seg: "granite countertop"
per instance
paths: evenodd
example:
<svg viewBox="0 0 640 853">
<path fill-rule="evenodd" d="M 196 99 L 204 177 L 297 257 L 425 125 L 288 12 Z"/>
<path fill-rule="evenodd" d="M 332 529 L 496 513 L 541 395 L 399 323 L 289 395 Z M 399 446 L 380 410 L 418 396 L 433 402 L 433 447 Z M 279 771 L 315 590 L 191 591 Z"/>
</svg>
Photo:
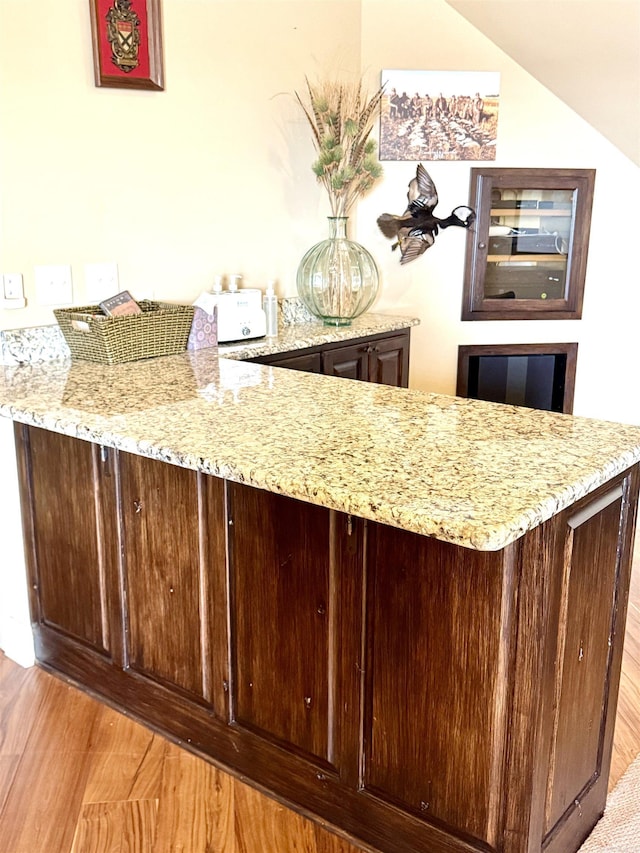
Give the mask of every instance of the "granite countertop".
<svg viewBox="0 0 640 853">
<path fill-rule="evenodd" d="M 280 325 L 277 337 L 219 345 L 219 355 L 232 359 L 246 359 L 296 350 L 337 342 L 347 342 L 355 338 L 405 329 L 419 324 L 419 319 L 376 314 L 365 314 L 353 320 L 350 326 L 343 327 L 327 326 L 320 322 L 288 324 Z"/>
<path fill-rule="evenodd" d="M 329 343 L 344 342 L 371 335 L 395 331 L 418 325 L 420 321 L 416 318 L 381 314 L 365 314 L 353 320 L 350 326 L 340 327 L 326 326 L 320 321 L 313 318 L 292 299 L 280 301 L 286 303 L 280 313 L 277 336 L 224 344 L 219 344 L 219 354 L 230 359 L 246 359 L 303 349 Z M 69 355 L 69 350 L 58 324 L 53 325 L 0 331 L 0 364 L 16 364 L 27 362 L 44 361 Z"/>
<path fill-rule="evenodd" d="M 0 368 L 0 415 L 27 423 L 304 500 L 481 551 L 500 549 L 640 459 L 640 428 L 551 413 L 310 374 L 219 358 L 214 349 L 113 366 L 63 359 Z"/>
</svg>

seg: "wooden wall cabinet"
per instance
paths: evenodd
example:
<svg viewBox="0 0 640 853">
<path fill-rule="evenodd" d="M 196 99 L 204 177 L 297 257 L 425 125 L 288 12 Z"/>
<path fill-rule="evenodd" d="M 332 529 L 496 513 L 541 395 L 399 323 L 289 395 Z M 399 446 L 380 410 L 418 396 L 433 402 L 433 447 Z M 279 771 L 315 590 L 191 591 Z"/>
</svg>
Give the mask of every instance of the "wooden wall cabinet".
<svg viewBox="0 0 640 853">
<path fill-rule="evenodd" d="M 366 336 L 350 344 L 338 343 L 322 345 L 295 352 L 280 353 L 246 360 L 256 363 L 283 367 L 400 387 L 408 387 L 410 344 L 410 332 L 406 329 L 395 333 L 384 333 L 377 335 Z"/>
<path fill-rule="evenodd" d="M 474 227 L 468 230 L 462 312 L 462 320 L 545 319 L 579 319 L 581 315 L 589 238 L 595 171 L 586 169 L 523 169 L 473 168 L 471 172 L 470 206 L 476 210 L 477 218 Z"/>
<path fill-rule="evenodd" d="M 252 781 L 289 804 L 386 853 L 488 853 L 574 853 L 605 807 L 638 488 L 637 465 L 497 553 L 473 551 L 185 469 L 26 426 L 15 425 L 37 658 L 44 666 L 70 678 L 192 749 Z"/>
</svg>

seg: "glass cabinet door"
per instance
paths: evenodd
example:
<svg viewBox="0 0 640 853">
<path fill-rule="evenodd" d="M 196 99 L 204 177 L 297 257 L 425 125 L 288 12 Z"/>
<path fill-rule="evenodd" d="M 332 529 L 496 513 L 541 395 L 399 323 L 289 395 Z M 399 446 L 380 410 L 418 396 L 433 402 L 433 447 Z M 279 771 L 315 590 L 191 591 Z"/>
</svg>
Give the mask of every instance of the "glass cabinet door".
<svg viewBox="0 0 640 853">
<path fill-rule="evenodd" d="M 594 179 L 594 170 L 553 170 L 495 169 L 472 169 L 470 206 L 477 210 L 476 226 L 468 231 L 462 319 L 578 319 L 581 315 Z"/>
</svg>

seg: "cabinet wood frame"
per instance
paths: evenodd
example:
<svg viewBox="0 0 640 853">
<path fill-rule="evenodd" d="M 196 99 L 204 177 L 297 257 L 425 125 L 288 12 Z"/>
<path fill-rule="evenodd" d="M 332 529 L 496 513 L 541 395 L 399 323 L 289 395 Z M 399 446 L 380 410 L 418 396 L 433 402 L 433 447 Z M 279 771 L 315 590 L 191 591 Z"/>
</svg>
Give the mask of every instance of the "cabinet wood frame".
<svg viewBox="0 0 640 853">
<path fill-rule="evenodd" d="M 562 412 L 568 414 L 573 413 L 573 407 L 578 347 L 578 342 L 568 342 L 564 343 L 540 344 L 503 344 L 459 345 L 458 350 L 458 359 L 456 396 L 468 397 L 469 363 L 470 358 L 476 356 L 509 356 L 532 355 L 566 355 L 566 362 Z"/>
<path fill-rule="evenodd" d="M 250 362 L 287 368 L 400 387 L 408 387 L 409 377 L 410 342 L 410 329 L 364 336 L 350 341 L 349 340 L 247 359 Z"/>
<path fill-rule="evenodd" d="M 583 169 L 471 168 L 469 205 L 476 211 L 477 220 L 467 233 L 462 307 L 461 320 L 581 319 L 595 178 L 595 170 Z M 498 189 L 513 189 L 518 187 L 545 190 L 572 190 L 576 194 L 568 251 L 565 299 L 511 299 L 491 298 L 484 296 L 484 282 L 487 263 L 492 206 L 492 191 Z"/>
</svg>

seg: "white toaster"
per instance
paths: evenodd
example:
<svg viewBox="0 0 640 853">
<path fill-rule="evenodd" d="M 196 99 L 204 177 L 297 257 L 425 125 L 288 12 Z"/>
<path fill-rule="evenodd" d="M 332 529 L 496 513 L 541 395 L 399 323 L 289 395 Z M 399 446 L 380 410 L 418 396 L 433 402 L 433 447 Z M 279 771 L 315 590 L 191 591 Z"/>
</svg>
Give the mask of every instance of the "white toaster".
<svg viewBox="0 0 640 853">
<path fill-rule="evenodd" d="M 261 289 L 241 288 L 236 290 L 225 290 L 215 294 L 217 309 L 217 333 L 218 343 L 222 343 L 262 337 L 266 336 L 266 316 L 262 306 L 262 293 Z"/>
</svg>

